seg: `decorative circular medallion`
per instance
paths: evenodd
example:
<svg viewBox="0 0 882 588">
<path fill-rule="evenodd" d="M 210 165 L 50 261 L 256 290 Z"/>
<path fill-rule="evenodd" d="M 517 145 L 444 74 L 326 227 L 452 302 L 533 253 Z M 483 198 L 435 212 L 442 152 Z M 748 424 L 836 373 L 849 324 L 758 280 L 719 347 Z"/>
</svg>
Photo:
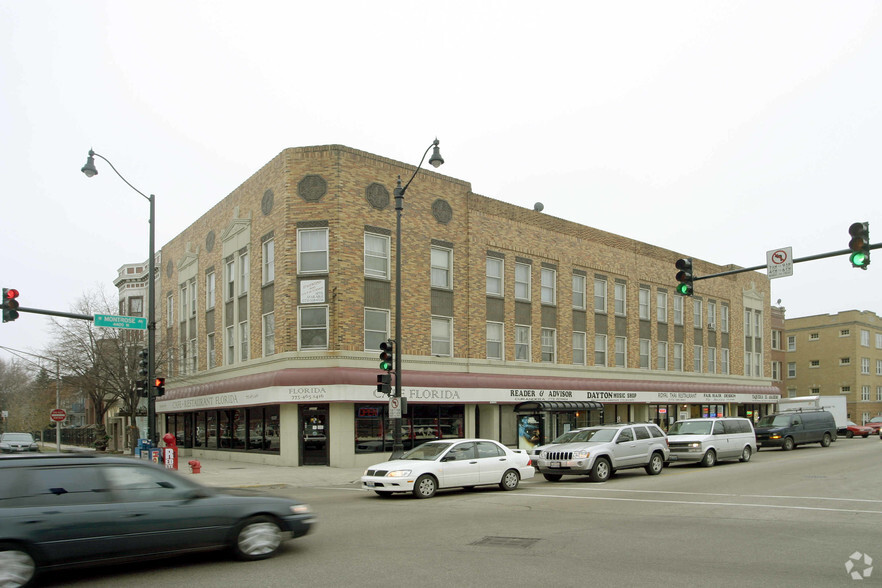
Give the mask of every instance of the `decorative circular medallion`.
<svg viewBox="0 0 882 588">
<path fill-rule="evenodd" d="M 317 202 L 327 193 L 327 183 L 320 175 L 307 175 L 298 183 L 298 193 L 301 198 L 308 202 Z"/>
<path fill-rule="evenodd" d="M 265 216 L 269 215 L 272 210 L 274 202 L 274 194 L 271 189 L 267 189 L 264 194 L 262 199 L 261 206 L 262 211 Z"/>
<path fill-rule="evenodd" d="M 451 207 L 446 200 L 439 198 L 432 203 L 432 213 L 437 222 L 444 224 L 448 224 L 452 219 L 453 212 Z"/>
<path fill-rule="evenodd" d="M 172 277 L 174 270 L 174 266 L 172 260 L 167 261 L 166 270 L 167 277 Z"/>
<path fill-rule="evenodd" d="M 382 185 L 378 183 L 372 183 L 366 188 L 365 195 L 366 199 L 371 206 L 380 210 L 384 209 L 389 205 L 390 197 L 388 190 Z"/>
<path fill-rule="evenodd" d="M 214 231 L 211 231 L 207 234 L 205 243 L 207 252 L 211 252 L 215 244 L 216 237 Z"/>
</svg>

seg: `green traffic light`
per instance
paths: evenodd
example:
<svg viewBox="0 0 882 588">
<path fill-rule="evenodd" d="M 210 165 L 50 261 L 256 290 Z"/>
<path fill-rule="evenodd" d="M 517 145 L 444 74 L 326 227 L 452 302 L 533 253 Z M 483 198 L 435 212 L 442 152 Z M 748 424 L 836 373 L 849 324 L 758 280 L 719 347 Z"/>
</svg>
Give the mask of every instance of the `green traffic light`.
<svg viewBox="0 0 882 588">
<path fill-rule="evenodd" d="M 387 371 L 391 371 L 393 368 L 391 362 L 386 361 L 382 361 L 380 364 L 380 369 Z"/>
<path fill-rule="evenodd" d="M 850 255 L 850 261 L 854 267 L 858 267 L 865 268 L 869 263 L 869 255 L 862 251 L 856 251 Z"/>
<path fill-rule="evenodd" d="M 685 283 L 681 283 L 676 286 L 677 292 L 682 295 L 692 295 L 692 285 Z"/>
</svg>

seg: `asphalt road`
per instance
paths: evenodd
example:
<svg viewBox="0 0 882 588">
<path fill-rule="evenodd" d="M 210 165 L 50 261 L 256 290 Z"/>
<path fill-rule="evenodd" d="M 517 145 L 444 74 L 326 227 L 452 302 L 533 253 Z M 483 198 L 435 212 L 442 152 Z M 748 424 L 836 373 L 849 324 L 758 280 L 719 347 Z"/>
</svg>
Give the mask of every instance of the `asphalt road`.
<svg viewBox="0 0 882 588">
<path fill-rule="evenodd" d="M 351 485 L 274 490 L 310 502 L 320 518 L 314 534 L 289 542 L 277 557 L 262 562 L 238 563 L 219 553 L 58 574 L 46 586 L 152 587 L 171 586 L 286 586 L 335 587 L 552 585 L 557 586 L 731 586 L 736 587 L 855 586 L 848 570 L 862 575 L 861 585 L 882 585 L 882 442 L 873 437 L 838 441 L 828 448 L 813 445 L 786 452 L 776 450 L 760 451 L 749 463 L 727 462 L 708 469 L 689 464 L 674 464 L 658 476 L 648 476 L 640 469 L 621 471 L 604 485 L 567 477 L 553 484 L 540 477 L 525 481 L 513 493 L 491 488 L 440 492 L 433 499 L 419 500 L 403 495 L 382 499 Z M 866 554 L 881 564 L 867 578 Z"/>
</svg>

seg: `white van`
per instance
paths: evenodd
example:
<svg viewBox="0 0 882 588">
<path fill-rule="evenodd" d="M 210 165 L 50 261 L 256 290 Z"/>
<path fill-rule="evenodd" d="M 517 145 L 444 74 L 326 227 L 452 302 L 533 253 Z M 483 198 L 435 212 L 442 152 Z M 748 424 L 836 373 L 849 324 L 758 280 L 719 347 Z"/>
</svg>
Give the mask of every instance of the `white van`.
<svg viewBox="0 0 882 588">
<path fill-rule="evenodd" d="M 719 460 L 736 458 L 743 462 L 749 461 L 752 455 L 757 449 L 756 435 L 750 420 L 745 418 L 731 417 L 699 418 L 681 420 L 673 423 L 667 434 L 672 457 L 676 455 L 676 461 L 695 461 L 706 467 L 711 467 Z"/>
</svg>

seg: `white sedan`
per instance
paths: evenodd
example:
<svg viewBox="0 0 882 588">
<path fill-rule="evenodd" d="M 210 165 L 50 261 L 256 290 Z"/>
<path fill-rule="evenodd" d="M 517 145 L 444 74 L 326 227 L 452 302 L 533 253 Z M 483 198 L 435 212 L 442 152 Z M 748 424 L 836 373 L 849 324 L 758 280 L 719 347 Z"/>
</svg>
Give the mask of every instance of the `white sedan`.
<svg viewBox="0 0 882 588">
<path fill-rule="evenodd" d="M 521 479 L 533 478 L 535 472 L 529 455 L 522 449 L 511 449 L 493 440 L 479 439 L 452 439 L 427 442 L 407 452 L 399 459 L 373 465 L 367 469 L 361 479 L 363 489 L 375 491 L 380 496 L 387 497 L 396 492 L 411 492 L 416 498 L 431 498 L 439 488 L 466 487 L 497 484 L 502 490 L 515 490 Z"/>
</svg>

